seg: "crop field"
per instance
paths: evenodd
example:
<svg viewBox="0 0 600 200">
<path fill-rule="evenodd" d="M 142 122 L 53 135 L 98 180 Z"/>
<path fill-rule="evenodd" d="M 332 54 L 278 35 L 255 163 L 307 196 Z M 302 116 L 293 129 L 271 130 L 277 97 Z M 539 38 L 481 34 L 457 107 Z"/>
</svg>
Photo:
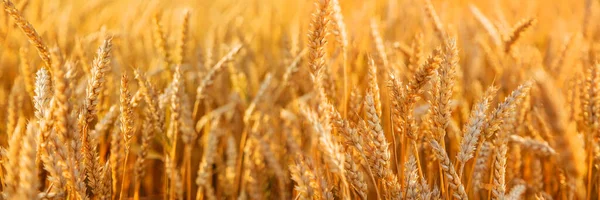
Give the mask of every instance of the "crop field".
<svg viewBox="0 0 600 200">
<path fill-rule="evenodd" d="M 1 0 L 0 23 L 0 199 L 136 200 L 173 199 L 198 200 L 329 199 L 472 199 L 476 200 L 557 199 L 592 200 L 600 197 L 600 1 L 590 0 L 253 0 Z"/>
</svg>

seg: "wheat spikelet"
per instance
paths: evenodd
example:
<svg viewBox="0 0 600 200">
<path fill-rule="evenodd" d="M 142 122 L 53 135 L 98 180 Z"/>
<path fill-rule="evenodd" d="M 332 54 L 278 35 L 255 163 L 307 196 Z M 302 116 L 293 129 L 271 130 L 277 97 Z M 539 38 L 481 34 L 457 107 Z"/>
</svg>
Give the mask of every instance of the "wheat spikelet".
<svg viewBox="0 0 600 200">
<path fill-rule="evenodd" d="M 423 62 L 423 50 L 424 46 L 423 35 L 421 32 L 419 32 L 415 34 L 410 47 L 406 46 L 403 46 L 399 43 L 397 43 L 397 48 L 401 50 L 408 58 L 408 67 L 411 73 L 415 73 L 417 69 Z"/>
<path fill-rule="evenodd" d="M 183 11 L 183 17 L 181 27 L 181 34 L 178 42 L 177 51 L 175 55 L 179 56 L 174 61 L 176 65 L 182 65 L 184 61 L 185 57 L 186 46 L 185 45 L 188 38 L 189 22 L 190 15 L 189 10 L 187 10 L 187 9 Z"/>
<path fill-rule="evenodd" d="M 245 177 L 246 182 L 245 187 L 247 188 L 249 199 L 264 199 L 265 197 L 264 192 L 266 188 L 263 187 L 265 183 L 265 179 L 256 172 L 265 170 L 265 163 L 263 162 L 264 156 L 256 149 L 254 150 L 250 150 L 247 157 L 250 162 L 245 162 L 244 165 L 246 165 L 247 169 L 244 174 L 245 174 L 246 178 Z M 256 139 L 251 139 L 249 146 L 256 146 L 251 142 L 256 142 Z"/>
<path fill-rule="evenodd" d="M 128 78 L 127 74 L 123 74 L 121 78 L 121 85 L 120 92 L 121 90 L 120 101 L 120 109 L 121 117 L 120 115 L 121 128 L 121 132 L 123 135 L 123 140 L 124 138 L 126 153 L 129 148 L 129 144 L 133 136 L 133 110 L 130 103 L 131 98 L 132 98 L 128 88 Z"/>
<path fill-rule="evenodd" d="M 137 108 L 142 100 L 143 100 L 143 95 L 141 90 L 138 90 L 132 97 L 130 104 L 131 104 L 133 108 Z"/>
<path fill-rule="evenodd" d="M 401 136 L 405 135 L 409 130 L 405 127 L 412 125 L 404 119 L 408 118 L 403 115 L 410 115 L 410 113 L 402 112 L 406 105 L 400 97 L 405 97 L 405 91 L 401 87 L 402 84 L 394 75 L 390 74 L 388 81 L 387 86 L 391 92 L 390 93 L 391 105 L 392 120 L 394 124 L 394 128 L 395 134 L 399 134 Z M 412 138 L 413 134 L 408 137 Z"/>
<path fill-rule="evenodd" d="M 152 121 L 153 129 L 158 133 L 163 133 L 164 127 L 164 115 L 163 110 L 159 108 L 158 96 L 156 96 L 156 92 L 148 80 L 144 78 L 140 71 L 134 70 L 135 79 L 138 81 L 138 85 L 140 89 L 142 95 L 146 103 L 149 105 L 148 108 Z"/>
<path fill-rule="evenodd" d="M 135 184 L 135 198 L 139 198 L 139 189 L 144 178 L 146 174 L 146 164 L 147 166 L 146 159 L 147 159 L 149 150 L 154 134 L 149 117 L 144 117 L 144 123 L 141 130 L 142 131 L 141 144 L 140 150 L 138 153 L 134 167 L 134 172 Z"/>
<path fill-rule="evenodd" d="M 536 23 L 536 19 L 534 18 L 528 18 L 530 19 L 523 20 L 515 25 L 512 32 L 508 35 L 505 36 L 504 41 L 504 49 L 506 53 L 507 53 L 511 52 L 512 48 L 516 42 L 522 35 L 523 33 Z"/>
<path fill-rule="evenodd" d="M 100 188 L 98 193 L 97 195 L 103 200 L 108 200 L 112 198 L 112 176 L 111 172 L 110 163 L 108 160 L 102 168 L 101 176 L 102 178 L 102 182 L 101 180 L 102 185 L 98 186 Z"/>
<path fill-rule="evenodd" d="M 51 98 L 51 93 L 50 76 L 48 72 L 45 68 L 41 68 L 36 74 L 36 79 L 33 100 L 34 106 L 36 110 L 35 115 L 38 120 L 40 120 L 45 116 L 46 110 Z"/>
<path fill-rule="evenodd" d="M 170 158 L 168 154 L 165 159 L 165 172 L 168 177 L 173 189 L 170 191 L 170 195 L 169 199 L 183 199 L 183 181 L 181 175 L 177 169 L 176 171 L 175 161 Z"/>
<path fill-rule="evenodd" d="M 456 70 L 458 62 L 458 51 L 454 40 L 448 40 L 445 46 L 444 46 L 442 62 L 437 71 L 438 75 L 434 80 L 434 85 L 431 92 L 435 99 L 430 100 L 432 106 L 431 110 L 432 114 L 432 120 L 435 130 L 436 138 L 443 138 L 446 133 L 446 129 L 450 124 L 451 112 L 449 103 L 453 93 L 456 75 Z"/>
<path fill-rule="evenodd" d="M 359 166 L 357 164 L 354 160 L 352 154 L 352 150 L 348 148 L 347 147 L 344 153 L 344 167 L 346 178 L 354 188 L 359 195 L 362 199 L 367 199 L 368 186 L 364 179 L 364 175 L 362 171 L 359 170 Z"/>
<path fill-rule="evenodd" d="M 596 63 L 589 66 L 585 71 L 585 81 L 584 79 L 581 93 L 582 97 L 581 105 L 583 118 L 584 123 L 587 128 L 586 132 L 590 133 L 588 137 L 595 137 L 599 134 L 600 130 L 597 125 L 600 115 L 600 98 L 598 95 L 598 91 L 600 88 L 600 63 Z"/>
<path fill-rule="evenodd" d="M 317 7 L 312 16 L 312 19 L 310 25 L 307 44 L 309 51 L 308 63 L 310 70 L 311 76 L 314 83 L 319 82 L 320 78 L 320 73 L 326 67 L 325 60 L 325 46 L 327 43 L 326 37 L 328 34 L 328 25 L 330 21 L 331 9 L 331 0 L 319 0 L 315 3 Z"/>
<path fill-rule="evenodd" d="M 462 141 L 461 140 L 460 150 L 457 156 L 458 161 L 460 164 L 459 171 L 459 176 L 462 177 L 462 173 L 464 169 L 464 166 L 467 161 L 472 158 L 474 153 L 482 130 L 481 130 L 486 117 L 485 113 L 489 105 L 489 102 L 495 94 L 498 89 L 493 86 L 489 87 L 480 101 L 478 101 L 474 106 L 471 113 L 468 125 L 466 126 Z"/>
<path fill-rule="evenodd" d="M 495 26 L 475 5 L 469 5 L 469 8 L 475 17 L 484 28 L 488 34 L 491 38 L 495 45 L 500 45 L 501 43 L 501 38 L 499 33 Z"/>
<path fill-rule="evenodd" d="M 430 143 L 433 150 L 440 163 L 442 169 L 443 169 L 445 177 L 448 179 L 448 183 L 450 187 L 453 191 L 453 196 L 458 199 L 467 199 L 467 195 L 465 191 L 464 187 L 457 173 L 454 168 L 454 165 L 450 161 L 444 149 L 440 146 L 436 140 L 431 140 Z"/>
<path fill-rule="evenodd" d="M 416 97 L 413 95 L 418 95 L 422 89 L 428 82 L 435 73 L 435 72 L 440 66 L 442 61 L 440 57 L 441 51 L 439 48 L 435 49 L 432 55 L 428 57 L 424 64 L 419 67 L 415 73 L 412 80 L 409 83 L 408 88 L 409 88 L 407 96 L 411 98 L 411 101 L 406 101 L 414 104 L 414 102 Z"/>
<path fill-rule="evenodd" d="M 97 55 L 93 62 L 92 75 L 87 88 L 85 104 L 84 103 L 85 108 L 82 112 L 80 122 L 80 126 L 84 127 L 94 120 L 97 111 L 96 107 L 98 103 L 98 96 L 104 86 L 106 73 L 110 68 L 109 61 L 110 63 L 110 56 L 112 45 L 112 38 L 106 38 L 103 42 L 99 48 L 98 47 Z"/>
<path fill-rule="evenodd" d="M 340 175 L 343 175 L 343 156 L 341 150 L 341 148 L 331 133 L 331 127 L 326 123 L 321 122 L 318 118 L 316 113 L 306 106 L 301 106 L 301 110 L 307 119 L 312 125 L 313 130 L 319 139 L 319 144 L 325 154 L 325 158 L 328 165 L 331 171 Z M 325 110 L 330 110 L 329 108 Z"/>
<path fill-rule="evenodd" d="M 59 156 L 59 162 L 63 162 L 64 166 L 63 170 L 64 176 L 67 181 L 68 186 L 74 189 L 78 198 L 87 199 L 86 189 L 84 181 L 85 174 L 83 162 L 76 162 L 81 160 L 80 143 L 78 144 L 79 132 L 70 128 L 73 124 L 73 121 L 70 116 L 72 108 L 68 101 L 70 91 L 68 89 L 64 70 L 60 67 L 54 67 L 54 77 L 53 81 L 54 85 L 54 103 L 51 107 L 57 107 L 52 111 L 52 116 L 55 121 L 53 124 L 55 129 L 53 140 L 54 140 L 56 149 L 55 150 Z M 67 63 L 69 66 L 71 63 Z M 69 142 L 70 138 L 72 142 Z"/>
<path fill-rule="evenodd" d="M 290 165 L 290 171 L 292 180 L 297 183 L 294 188 L 298 193 L 299 196 L 296 198 L 303 199 L 307 199 L 315 197 L 318 198 L 320 188 L 319 187 L 319 182 L 317 182 L 316 178 L 314 173 L 310 167 L 310 164 L 307 164 L 307 160 L 301 156 L 296 159 L 295 164 Z"/>
<path fill-rule="evenodd" d="M 547 142 L 543 141 L 539 141 L 531 139 L 525 138 L 515 135 L 511 135 L 509 139 L 510 139 L 511 142 L 514 142 L 519 144 L 523 147 L 530 150 L 535 153 L 540 155 L 541 156 L 549 156 L 554 155 L 557 153 L 556 152 Z"/>
<path fill-rule="evenodd" d="M 349 44 L 348 37 L 346 29 L 346 25 L 341 11 L 341 8 L 339 0 L 331 0 L 331 16 L 333 19 L 331 22 L 332 28 L 332 32 L 336 37 L 336 41 L 341 45 L 343 53 L 344 52 L 346 52 Z"/>
<path fill-rule="evenodd" d="M 161 60 L 161 66 L 164 70 L 169 68 L 171 63 L 170 61 L 170 57 L 167 46 L 165 36 L 162 25 L 160 23 L 160 18 L 159 13 L 156 13 L 152 19 L 153 28 L 154 44 L 154 45 L 157 50 Z"/>
<path fill-rule="evenodd" d="M 425 3 L 425 11 L 427 16 L 431 21 L 433 25 L 436 35 L 440 41 L 445 41 L 447 34 L 444 27 L 431 2 L 431 0 L 426 0 Z"/>
<path fill-rule="evenodd" d="M 167 133 L 172 145 L 171 144 L 170 155 L 171 157 L 176 158 L 177 146 L 178 141 L 182 125 L 181 121 L 182 107 L 182 96 L 184 85 L 182 78 L 181 66 L 177 65 L 173 76 L 172 87 L 172 91 L 170 97 L 171 107 L 171 118 L 170 122 L 171 130 L 170 135 Z M 172 172 L 171 178 L 176 178 L 180 175 L 175 174 L 178 172 Z M 174 163 L 165 163 L 171 165 L 175 165 L 173 160 Z M 174 186 L 179 183 L 174 182 Z M 170 166 L 174 168 L 176 166 Z"/>
<path fill-rule="evenodd" d="M 197 178 L 194 182 L 203 189 L 198 190 L 198 198 L 203 194 L 209 199 L 215 199 L 214 188 L 210 183 L 212 176 L 212 166 L 215 161 L 216 149 L 220 139 L 222 132 L 218 128 L 218 119 L 214 119 L 211 125 L 211 130 L 207 136 L 205 140 L 206 144 L 204 146 L 204 155 L 202 160 L 199 165 Z"/>
<path fill-rule="evenodd" d="M 369 82 L 369 89 L 372 93 L 376 112 L 380 117 L 382 113 L 382 106 L 380 98 L 380 91 L 378 83 L 377 72 L 377 67 L 373 59 L 369 57 L 369 61 L 368 75 L 367 75 Z"/>
<path fill-rule="evenodd" d="M 344 148 L 343 152 L 344 156 L 344 167 L 346 178 L 351 184 L 361 197 L 361 198 L 366 199 L 367 197 L 367 186 L 364 180 L 364 176 L 362 172 L 358 170 L 358 163 L 354 160 L 355 156 L 353 152 L 354 149 L 360 155 L 362 159 L 366 160 L 365 156 L 365 152 L 363 148 L 363 142 L 361 137 L 358 132 L 357 128 L 352 126 L 349 122 L 343 119 L 340 114 L 337 110 L 333 109 L 330 114 L 331 122 L 337 131 L 337 132 L 342 138 Z"/>
<path fill-rule="evenodd" d="M 354 123 L 358 123 L 359 119 L 357 115 L 361 113 L 362 113 L 363 108 L 362 110 L 363 103 L 362 103 L 364 99 L 357 87 L 351 92 L 349 100 L 349 105 L 348 109 L 350 113 L 354 113 L 355 114 L 350 114 L 349 119 L 349 121 Z"/>
<path fill-rule="evenodd" d="M 361 138 L 356 127 L 352 127 L 348 121 L 344 120 L 341 116 L 341 115 L 337 110 L 333 109 L 332 113 L 330 113 L 331 119 L 330 119 L 338 134 L 339 134 L 343 137 L 346 144 L 351 146 L 355 149 L 361 154 L 364 154 L 363 143 Z"/>
<path fill-rule="evenodd" d="M 263 155 L 266 161 L 266 162 L 273 171 L 278 181 L 279 198 L 284 199 L 288 198 L 287 197 L 286 186 L 286 178 L 285 180 L 286 175 L 283 169 L 276 159 L 275 155 L 271 149 L 270 145 L 263 139 L 259 139 L 259 146 L 261 154 Z"/>
<path fill-rule="evenodd" d="M 266 92 L 270 85 L 273 78 L 271 74 L 266 74 L 256 94 L 249 105 L 244 112 L 243 121 L 247 123 L 254 112 L 256 108 L 256 107 L 261 101 L 264 97 Z"/>
<path fill-rule="evenodd" d="M 238 156 L 236 146 L 236 142 L 234 137 L 230 135 L 227 140 L 227 149 L 226 153 L 227 157 L 226 166 L 227 164 L 226 173 L 226 177 L 228 181 L 228 183 L 233 183 L 234 181 L 235 176 L 234 172 L 235 168 L 235 162 Z"/>
<path fill-rule="evenodd" d="M 118 105 L 114 105 L 110 107 L 110 108 L 98 122 L 95 126 L 94 130 L 90 133 L 90 137 L 92 138 L 92 141 L 97 141 L 104 138 L 101 138 L 114 122 L 116 119 L 120 114 L 120 110 L 118 109 Z M 97 146 L 97 143 L 92 144 Z"/>
<path fill-rule="evenodd" d="M 17 191 L 21 177 L 19 175 L 19 166 L 20 162 L 19 160 L 21 153 L 20 149 L 22 148 L 23 144 L 24 133 L 23 129 L 20 125 L 16 126 L 10 138 L 10 145 L 8 150 L 4 149 L 2 153 L 3 155 L 2 164 L 5 170 L 6 170 L 6 174 L 3 178 L 4 185 L 2 194 L 7 198 L 11 198 L 16 195 L 17 195 Z"/>
<path fill-rule="evenodd" d="M 53 196 L 58 197 L 63 197 L 65 192 L 66 180 L 62 174 L 64 166 L 59 163 L 59 155 L 54 153 L 56 146 L 53 140 L 47 139 L 52 135 L 54 135 L 52 128 L 53 124 L 52 120 L 53 114 L 53 110 L 57 108 L 53 106 L 45 114 L 44 118 L 38 120 L 39 126 L 40 135 L 39 146 L 40 157 L 43 164 L 44 168 L 49 174 L 48 178 L 49 182 L 53 184 Z M 54 100 L 51 100 L 50 105 L 55 105 Z"/>
<path fill-rule="evenodd" d="M 200 101 L 204 96 L 204 90 L 209 86 L 212 84 L 214 76 L 216 75 L 216 73 L 220 72 L 223 67 L 224 63 L 230 62 L 233 58 L 240 50 L 242 46 L 241 44 L 237 44 L 239 45 L 234 45 L 229 52 L 218 61 L 203 78 L 196 90 L 196 96 L 193 115 L 194 115 L 194 117 L 197 112 Z"/>
<path fill-rule="evenodd" d="M 527 189 L 525 185 L 515 185 L 517 186 L 513 186 L 513 187 L 510 191 L 506 196 L 506 199 L 511 200 L 516 200 L 521 199 L 521 197 L 526 190 Z"/>
<path fill-rule="evenodd" d="M 34 84 L 34 80 L 33 78 L 35 69 L 31 67 L 28 62 L 27 57 L 28 50 L 25 48 L 20 48 L 19 50 L 20 68 L 20 72 L 22 77 L 25 84 L 25 88 L 30 97 L 34 97 L 35 93 L 34 92 L 35 85 Z"/>
<path fill-rule="evenodd" d="M 380 124 L 380 120 L 375 108 L 372 91 L 368 91 L 365 97 L 365 112 L 367 116 L 367 121 L 368 134 L 371 142 L 367 146 L 369 156 L 367 157 L 369 160 L 371 168 L 377 176 L 379 178 L 383 178 L 389 166 L 390 158 L 390 154 L 388 150 L 388 144 L 384 135 L 383 130 Z"/>
<path fill-rule="evenodd" d="M 7 119 L 6 130 L 8 136 L 13 133 L 16 128 L 19 118 L 19 110 L 21 110 L 23 105 L 22 99 L 22 95 L 20 93 L 23 89 L 21 84 L 14 84 L 12 88 L 10 90 L 8 104 L 9 108 L 8 113 L 6 117 Z M 18 78 L 14 81 L 17 83 L 22 79 Z"/>
<path fill-rule="evenodd" d="M 434 190 L 431 190 L 429 184 L 428 184 L 426 179 L 422 176 L 420 176 L 420 180 L 421 182 L 419 186 L 419 198 L 426 199 L 438 198 L 439 194 L 436 187 Z"/>
<path fill-rule="evenodd" d="M 418 57 L 417 56 L 418 52 L 415 52 L 415 48 L 417 47 L 412 48 L 409 45 L 398 42 L 394 42 L 392 48 L 396 50 L 401 52 L 405 57 L 409 57 L 409 64 L 412 65 L 413 65 L 417 62 L 413 62 L 416 61 L 413 59 Z M 413 69 L 417 67 L 415 66 L 410 66 L 409 65 L 410 69 Z"/>
<path fill-rule="evenodd" d="M 115 194 L 119 193 L 118 188 L 119 166 L 121 164 L 122 156 L 122 151 L 123 147 L 122 143 L 123 141 L 120 135 L 120 130 L 119 126 L 115 126 L 111 131 L 110 136 L 110 148 L 109 150 L 110 154 L 108 159 L 111 172 L 110 171 L 111 177 L 111 194 Z M 98 174 L 99 173 L 95 173 L 96 181 L 97 185 L 100 182 Z M 90 177 L 88 174 L 88 180 Z M 96 188 L 101 188 L 97 186 Z"/>
<path fill-rule="evenodd" d="M 128 78 L 127 74 L 123 74 L 121 78 L 120 99 L 120 110 L 121 116 L 120 120 L 121 124 L 121 132 L 124 143 L 125 158 L 123 163 L 126 165 L 128 160 L 130 148 L 130 143 L 133 136 L 133 112 L 132 108 L 130 104 L 131 99 L 131 95 L 128 88 Z M 127 173 L 127 167 L 123 167 L 123 176 L 121 184 L 121 191 L 119 197 L 122 198 L 124 197 L 123 190 Z"/>
<path fill-rule="evenodd" d="M 417 129 L 415 120 L 413 115 L 414 111 L 414 106 L 419 99 L 419 95 L 423 88 L 434 74 L 436 69 L 439 67 L 441 60 L 437 55 L 440 51 L 436 49 L 434 56 L 430 56 L 424 64 L 418 69 L 413 78 L 409 83 L 406 89 L 402 89 L 400 85 L 401 85 L 394 76 L 390 75 L 388 82 L 388 86 L 391 90 L 390 97 L 392 100 L 393 109 L 392 110 L 393 119 L 395 126 L 395 131 L 402 135 L 406 134 L 413 142 L 417 137 Z"/>
<path fill-rule="evenodd" d="M 417 172 L 417 169 L 415 157 L 411 154 L 408 160 L 405 165 L 405 179 L 406 191 L 405 198 L 408 199 L 417 199 L 419 196 L 419 186 L 418 184 L 419 176 Z"/>
<path fill-rule="evenodd" d="M 35 109 L 35 115 L 37 119 L 38 125 L 42 121 L 47 112 L 46 108 L 49 104 L 51 97 L 50 82 L 50 78 L 49 74 L 47 70 L 42 67 L 36 74 L 36 81 L 34 90 L 35 94 L 33 97 L 33 102 Z M 36 161 L 39 163 L 41 159 L 42 153 L 44 150 L 41 145 L 44 144 L 47 137 L 47 133 L 41 133 L 38 137 L 38 143 Z"/>
<path fill-rule="evenodd" d="M 15 7 L 13 3 L 9 0 L 3 0 L 4 7 L 6 12 L 15 20 L 15 22 L 20 28 L 23 32 L 28 38 L 30 43 L 34 45 L 40 57 L 44 63 L 47 68 L 52 68 L 52 63 L 48 49 L 48 48 L 44 43 L 42 39 L 33 27 L 22 15 Z"/>
<path fill-rule="evenodd" d="M 35 163 L 36 151 L 37 151 L 35 138 L 36 140 L 37 129 L 33 123 L 30 123 L 27 127 L 25 134 L 22 140 L 22 145 L 19 160 L 19 186 L 17 189 L 15 198 L 31 199 L 35 199 L 38 194 L 37 189 L 39 185 L 39 181 L 36 162 Z"/>
<path fill-rule="evenodd" d="M 98 159 L 97 151 L 95 146 L 91 146 L 92 143 L 88 133 L 88 126 L 96 117 L 98 97 L 104 86 L 106 73 L 110 69 L 109 62 L 109 58 L 112 45 L 112 38 L 108 38 L 103 41 L 102 45 L 98 48 L 97 55 L 93 62 L 93 66 L 91 74 L 92 76 L 88 83 L 87 91 L 83 109 L 79 116 L 78 123 L 81 134 L 81 150 L 75 150 L 79 152 L 83 155 L 86 174 L 91 188 L 99 188 L 100 176 L 101 169 Z M 95 195 L 99 195 L 98 190 L 92 190 Z"/>
<path fill-rule="evenodd" d="M 528 81 L 521 85 L 516 89 L 501 103 L 493 110 L 483 128 L 486 138 L 490 137 L 497 134 L 501 127 L 502 123 L 511 117 L 510 113 L 511 114 L 514 110 L 516 106 L 524 97 L 528 92 L 532 86 L 532 82 Z"/>
<path fill-rule="evenodd" d="M 365 102 L 364 106 L 367 117 L 365 128 L 367 128 L 367 137 L 370 141 L 366 147 L 367 153 L 366 157 L 369 162 L 370 169 L 374 174 L 388 189 L 386 196 L 387 198 L 396 199 L 401 199 L 401 190 L 396 175 L 392 173 L 390 166 L 390 153 L 388 149 L 388 144 L 386 140 L 385 135 L 381 126 L 379 116 L 376 111 L 373 98 L 373 92 L 369 90 L 365 98 Z"/>
<path fill-rule="evenodd" d="M 493 152 L 492 145 L 490 142 L 485 142 L 481 144 L 480 150 L 477 159 L 476 159 L 473 171 L 473 180 L 472 178 L 473 184 L 471 184 L 475 187 L 475 191 L 478 191 L 482 186 L 482 179 L 485 175 L 485 174 L 488 170 L 489 162 Z"/>
<path fill-rule="evenodd" d="M 388 56 L 386 52 L 384 43 L 383 39 L 379 30 L 379 26 L 376 20 L 371 18 L 370 23 L 371 32 L 371 37 L 373 40 L 376 51 L 378 56 L 377 63 L 386 69 L 389 65 Z"/>
<path fill-rule="evenodd" d="M 506 163 L 507 157 L 506 159 L 507 149 L 506 138 L 498 137 L 495 142 L 495 147 L 496 147 L 494 159 L 493 172 L 493 187 L 492 192 L 494 199 L 505 199 L 506 187 L 505 175 L 506 173 Z"/>
<path fill-rule="evenodd" d="M 336 37 L 337 43 L 341 45 L 343 60 L 343 96 L 344 114 L 347 113 L 345 108 L 348 102 L 348 88 L 349 84 L 348 79 L 349 74 L 348 73 L 349 71 L 347 63 L 348 57 L 348 51 L 349 41 L 345 23 L 343 17 L 340 4 L 338 0 L 332 0 L 332 19 L 333 17 L 332 26 L 332 32 Z"/>
</svg>

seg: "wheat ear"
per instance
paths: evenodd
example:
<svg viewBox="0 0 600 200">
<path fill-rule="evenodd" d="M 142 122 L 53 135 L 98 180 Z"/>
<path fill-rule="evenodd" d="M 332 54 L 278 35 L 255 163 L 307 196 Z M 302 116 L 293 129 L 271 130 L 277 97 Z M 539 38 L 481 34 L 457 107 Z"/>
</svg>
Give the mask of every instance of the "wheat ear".
<svg viewBox="0 0 600 200">
<path fill-rule="evenodd" d="M 41 59 L 42 59 L 44 63 L 47 68 L 52 68 L 52 62 L 48 48 L 44 43 L 42 39 L 33 27 L 23 16 L 15 7 L 13 3 L 9 0 L 2 0 L 6 11 L 15 21 L 15 22 L 20 28 L 23 32 L 28 38 L 31 44 L 35 46 Z"/>
</svg>

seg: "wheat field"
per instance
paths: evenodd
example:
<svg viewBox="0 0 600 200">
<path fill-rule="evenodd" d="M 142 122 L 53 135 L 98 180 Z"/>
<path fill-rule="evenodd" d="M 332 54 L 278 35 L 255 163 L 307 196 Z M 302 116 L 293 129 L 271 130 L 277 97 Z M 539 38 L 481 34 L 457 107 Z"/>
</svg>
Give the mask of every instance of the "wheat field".
<svg viewBox="0 0 600 200">
<path fill-rule="evenodd" d="M 0 21 L 0 199 L 138 200 L 149 199 L 452 199 L 600 199 L 600 22 L 600 1 L 534 0 L 222 0 L 121 0 L 3 0 Z"/>
</svg>

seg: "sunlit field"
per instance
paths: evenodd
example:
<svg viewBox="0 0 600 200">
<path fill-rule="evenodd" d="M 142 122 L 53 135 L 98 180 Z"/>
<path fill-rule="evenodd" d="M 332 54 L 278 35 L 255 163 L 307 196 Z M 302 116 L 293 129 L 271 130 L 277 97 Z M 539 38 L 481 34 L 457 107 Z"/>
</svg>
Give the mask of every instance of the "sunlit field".
<svg viewBox="0 0 600 200">
<path fill-rule="evenodd" d="M 600 2 L 591 0 L 570 1 L 562 0 L 201 0 L 194 1 L 121 0 L 2 0 L 0 22 L 0 199 L 138 200 L 171 199 L 258 199 L 436 199 L 575 199 L 588 200 L 600 197 Z"/>
</svg>

